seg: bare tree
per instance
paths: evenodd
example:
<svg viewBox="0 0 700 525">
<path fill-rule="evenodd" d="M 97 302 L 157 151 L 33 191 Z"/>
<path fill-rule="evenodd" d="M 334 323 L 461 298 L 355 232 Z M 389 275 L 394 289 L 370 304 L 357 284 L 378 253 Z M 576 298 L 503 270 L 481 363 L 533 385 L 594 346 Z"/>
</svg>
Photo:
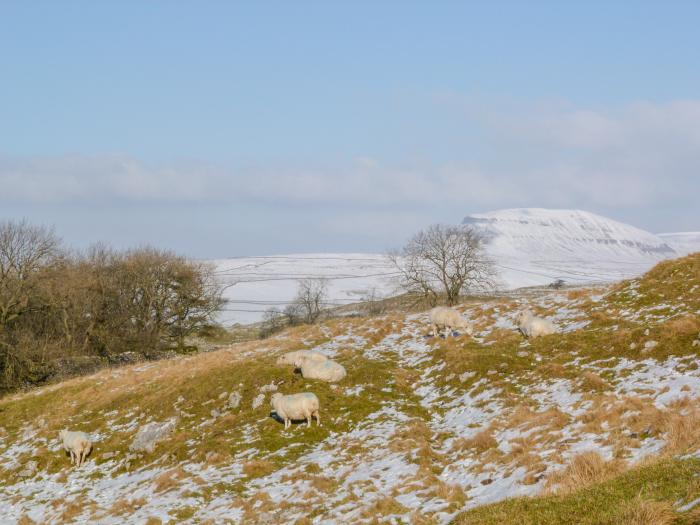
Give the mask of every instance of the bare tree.
<svg viewBox="0 0 700 525">
<path fill-rule="evenodd" d="M 285 315 L 281 310 L 276 307 L 266 309 L 263 315 L 263 319 L 260 330 L 260 338 L 263 339 L 267 338 L 283 329 L 286 323 L 285 320 Z"/>
<path fill-rule="evenodd" d="M 19 343 L 24 335 L 19 333 L 16 327 L 29 312 L 42 310 L 43 302 L 35 291 L 41 283 L 41 273 L 60 257 L 60 242 L 52 230 L 45 227 L 33 226 L 25 221 L 17 222 L 0 222 L 0 370 L 3 376 L 3 383 L 10 381 L 15 377 L 37 367 L 32 365 L 32 359 Z"/>
<path fill-rule="evenodd" d="M 300 316 L 304 323 L 313 324 L 319 317 L 327 297 L 327 283 L 326 279 L 320 278 L 304 279 L 299 281 L 299 285 L 296 297 L 293 303 L 295 314 Z"/>
<path fill-rule="evenodd" d="M 460 294 L 487 289 L 493 286 L 495 273 L 493 262 L 484 254 L 484 240 L 481 234 L 470 226 L 453 226 L 436 224 L 415 234 L 400 251 L 389 254 L 390 259 L 398 270 L 402 287 L 408 292 L 421 294 L 433 305 L 437 303 L 443 294 L 448 305 L 456 304 Z"/>
</svg>

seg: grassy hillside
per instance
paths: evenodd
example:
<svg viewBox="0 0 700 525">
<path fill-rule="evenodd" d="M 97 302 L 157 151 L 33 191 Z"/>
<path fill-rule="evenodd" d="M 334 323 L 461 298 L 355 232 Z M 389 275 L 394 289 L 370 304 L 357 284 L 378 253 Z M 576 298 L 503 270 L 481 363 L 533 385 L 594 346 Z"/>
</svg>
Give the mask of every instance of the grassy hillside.
<svg viewBox="0 0 700 525">
<path fill-rule="evenodd" d="M 430 338 L 425 313 L 331 320 L 317 326 L 291 328 L 268 340 L 241 343 L 206 354 L 109 370 L 0 400 L 0 498 L 9 520 L 42 523 L 166 523 L 170 522 L 215 523 L 511 523 L 692 523 L 697 514 L 700 421 L 696 399 L 700 393 L 700 254 L 660 264 L 643 277 L 607 288 L 561 291 L 471 303 L 459 308 L 476 323 L 475 337 Z M 284 393 L 312 390 L 321 400 L 322 427 L 297 425 L 287 431 L 270 416 L 269 397 L 275 388 Z M 275 362 L 280 353 L 309 347 L 328 354 L 346 367 L 349 375 L 336 386 L 308 380 Z M 89 432 L 96 443 L 86 466 L 73 471 L 56 438 L 62 427 Z M 561 332 L 528 342 L 514 330 L 514 316 L 525 305 L 556 322 Z M 174 430 L 149 453 L 128 450 L 139 428 L 148 423 L 174 421 Z M 239 406 L 225 406 L 239 394 Z M 644 521 L 644 513 L 661 518 Z"/>
</svg>

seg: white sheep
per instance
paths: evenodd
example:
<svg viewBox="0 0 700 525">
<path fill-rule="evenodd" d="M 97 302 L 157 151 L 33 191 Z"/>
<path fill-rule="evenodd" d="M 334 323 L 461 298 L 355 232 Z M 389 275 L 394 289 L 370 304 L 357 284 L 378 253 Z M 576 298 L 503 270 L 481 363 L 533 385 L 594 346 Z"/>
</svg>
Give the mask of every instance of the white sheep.
<svg viewBox="0 0 700 525">
<path fill-rule="evenodd" d="M 344 367 L 338 363 L 329 359 L 325 361 L 318 361 L 311 359 L 303 359 L 299 368 L 301 369 L 302 376 L 307 379 L 316 379 L 328 382 L 336 382 L 342 380 L 346 375 L 346 371 Z"/>
<path fill-rule="evenodd" d="M 446 338 L 452 333 L 454 329 L 460 329 L 469 335 L 472 335 L 473 331 L 472 327 L 468 320 L 463 317 L 457 310 L 447 307 L 435 307 L 430 312 L 430 318 L 433 336 L 437 337 L 442 329 L 446 329 Z"/>
<path fill-rule="evenodd" d="M 59 437 L 62 441 L 64 450 L 70 453 L 71 459 L 71 463 L 77 467 L 81 466 L 92 449 L 92 444 L 88 436 L 85 432 L 75 431 L 70 431 L 64 429 L 59 432 Z"/>
<path fill-rule="evenodd" d="M 519 313 L 516 319 L 518 327 L 522 334 L 526 337 L 531 338 L 555 333 L 557 330 L 556 326 L 550 321 L 540 317 L 534 316 L 530 310 L 524 310 Z"/>
<path fill-rule="evenodd" d="M 320 404 L 316 395 L 312 393 L 306 392 L 297 394 L 285 395 L 280 393 L 276 393 L 272 395 L 270 404 L 279 418 L 284 420 L 285 430 L 291 426 L 291 420 L 307 420 L 307 427 L 311 427 L 311 420 L 314 416 L 317 421 L 317 425 L 320 425 L 320 413 L 319 415 Z"/>
<path fill-rule="evenodd" d="M 311 350 L 299 350 L 284 354 L 277 359 L 277 365 L 293 365 L 297 368 L 301 367 L 302 360 L 306 359 L 320 362 L 325 361 L 329 358 L 327 356 L 319 352 Z"/>
</svg>

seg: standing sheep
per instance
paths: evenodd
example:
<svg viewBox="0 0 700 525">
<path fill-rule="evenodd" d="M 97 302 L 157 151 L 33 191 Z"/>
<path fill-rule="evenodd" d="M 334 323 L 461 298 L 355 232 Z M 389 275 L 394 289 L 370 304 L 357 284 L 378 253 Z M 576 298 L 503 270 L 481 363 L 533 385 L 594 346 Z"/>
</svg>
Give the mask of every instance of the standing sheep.
<svg viewBox="0 0 700 525">
<path fill-rule="evenodd" d="M 325 361 L 329 358 L 327 356 L 319 352 L 311 350 L 299 350 L 284 354 L 277 359 L 277 365 L 293 365 L 297 368 L 301 367 L 302 360 L 306 359 L 320 362 Z"/>
<path fill-rule="evenodd" d="M 71 463 L 77 467 L 81 466 L 92 449 L 92 444 L 87 434 L 79 431 L 70 431 L 64 429 L 59 432 L 59 437 L 62 441 L 64 450 L 70 453 L 71 459 Z"/>
<path fill-rule="evenodd" d="M 455 328 L 462 329 L 469 335 L 472 335 L 473 330 L 469 321 L 462 317 L 458 311 L 452 308 L 446 307 L 435 307 L 430 312 L 430 318 L 433 337 L 437 337 L 442 329 L 446 329 L 446 339 L 451 334 Z"/>
<path fill-rule="evenodd" d="M 285 395 L 278 393 L 273 394 L 271 398 L 271 406 L 279 418 L 284 420 L 284 430 L 290 427 L 292 420 L 307 420 L 307 428 L 311 426 L 311 421 L 312 417 L 316 418 L 318 427 L 320 424 L 320 413 L 319 415 L 320 404 L 316 395 L 312 393 L 306 392 L 297 394 Z"/>
<path fill-rule="evenodd" d="M 557 330 L 556 326 L 550 321 L 540 317 L 534 316 L 530 310 L 524 310 L 519 313 L 516 319 L 519 329 L 524 336 L 528 338 L 532 338 L 555 333 Z"/>
<path fill-rule="evenodd" d="M 325 361 L 317 361 L 305 359 L 301 363 L 300 367 L 302 375 L 305 379 L 317 379 L 328 382 L 336 382 L 342 380 L 346 375 L 346 371 L 344 367 L 338 363 L 329 359 Z"/>
</svg>

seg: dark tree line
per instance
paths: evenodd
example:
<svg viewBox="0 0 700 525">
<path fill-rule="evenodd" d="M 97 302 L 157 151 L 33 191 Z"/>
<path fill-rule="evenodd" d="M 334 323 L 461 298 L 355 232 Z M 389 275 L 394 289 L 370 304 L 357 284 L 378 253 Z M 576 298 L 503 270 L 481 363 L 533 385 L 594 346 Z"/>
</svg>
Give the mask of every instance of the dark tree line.
<svg viewBox="0 0 700 525">
<path fill-rule="evenodd" d="M 0 222 L 0 393 L 23 386 L 39 383 L 62 373 L 74 373 L 87 364 L 93 368 L 122 361 L 126 355 L 153 359 L 170 351 L 187 352 L 187 337 L 212 323 L 212 316 L 223 306 L 222 291 L 214 277 L 212 268 L 203 263 L 193 262 L 170 252 L 147 247 L 125 251 L 117 251 L 104 246 L 95 246 L 83 253 L 66 250 L 51 229 L 34 226 L 26 222 Z"/>
</svg>

